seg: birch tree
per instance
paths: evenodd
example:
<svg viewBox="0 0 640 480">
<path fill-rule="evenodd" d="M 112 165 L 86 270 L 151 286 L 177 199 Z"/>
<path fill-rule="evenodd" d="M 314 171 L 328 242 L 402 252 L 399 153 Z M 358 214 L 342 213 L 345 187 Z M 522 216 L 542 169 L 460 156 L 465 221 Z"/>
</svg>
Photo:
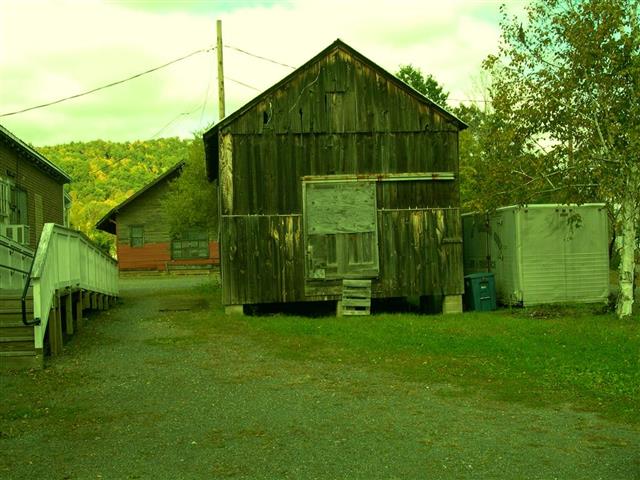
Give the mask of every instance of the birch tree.
<svg viewBox="0 0 640 480">
<path fill-rule="evenodd" d="M 490 71 L 494 80 L 492 87 L 493 106 L 497 115 L 521 141 L 520 160 L 528 158 L 533 162 L 522 168 L 511 168 L 512 177 L 541 191 L 553 192 L 570 201 L 605 200 L 614 216 L 621 243 L 618 296 L 616 310 L 620 318 L 632 315 L 635 256 L 638 252 L 638 233 L 640 215 L 640 0 L 535 0 L 526 9 L 526 19 L 511 17 L 503 10 L 501 25 L 502 36 L 498 53 L 485 60 L 485 68 Z M 511 160 L 501 157 L 501 164 Z"/>
</svg>

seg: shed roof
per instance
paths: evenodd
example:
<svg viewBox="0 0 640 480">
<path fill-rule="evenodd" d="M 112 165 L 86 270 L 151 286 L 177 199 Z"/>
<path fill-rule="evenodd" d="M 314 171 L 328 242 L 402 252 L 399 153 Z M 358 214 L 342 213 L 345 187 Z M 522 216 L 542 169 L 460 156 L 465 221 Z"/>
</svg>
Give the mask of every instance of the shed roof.
<svg viewBox="0 0 640 480">
<path fill-rule="evenodd" d="M 203 138 L 205 145 L 205 152 L 207 177 L 211 180 L 217 177 L 217 171 L 212 171 L 211 164 L 217 165 L 218 150 L 217 145 L 217 135 L 218 131 L 231 123 L 258 104 L 267 96 L 275 92 L 296 77 L 299 73 L 337 50 L 342 50 L 378 72 L 384 77 L 417 100 L 434 108 L 450 120 L 461 130 L 466 129 L 468 125 L 452 113 L 436 103 L 397 77 L 369 59 L 341 40 L 337 39 L 311 59 L 278 82 L 261 93 L 228 116 L 221 120 L 204 133 Z"/>
<path fill-rule="evenodd" d="M 4 126 L 0 125 L 0 141 L 4 142 L 11 148 L 22 154 L 25 158 L 39 169 L 61 184 L 70 183 L 71 179 L 67 173 L 30 146 L 21 140 L 8 130 Z"/>
<path fill-rule="evenodd" d="M 115 226 L 116 222 L 115 218 L 119 212 L 129 205 L 129 204 L 155 186 L 164 181 L 167 181 L 178 176 L 185 163 L 184 161 L 180 161 L 155 179 L 130 196 L 118 205 L 113 208 L 96 223 L 96 229 L 104 231 L 108 233 L 115 234 L 116 232 Z"/>
</svg>

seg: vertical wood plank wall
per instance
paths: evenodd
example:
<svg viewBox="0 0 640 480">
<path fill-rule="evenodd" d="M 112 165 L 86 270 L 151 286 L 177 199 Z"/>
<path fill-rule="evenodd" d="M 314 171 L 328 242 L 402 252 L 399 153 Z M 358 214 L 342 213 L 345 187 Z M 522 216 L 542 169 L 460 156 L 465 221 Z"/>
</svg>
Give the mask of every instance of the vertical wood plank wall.
<svg viewBox="0 0 640 480">
<path fill-rule="evenodd" d="M 421 102 L 364 62 L 339 49 L 300 72 L 297 76 L 231 122 L 219 132 L 221 219 L 221 257 L 223 281 L 223 301 L 226 305 L 332 299 L 340 294 L 338 282 L 305 282 L 305 259 L 302 211 L 302 176 L 314 175 L 407 173 L 411 172 L 454 172 L 455 180 L 384 182 L 377 183 L 377 198 L 380 275 L 372 284 L 373 297 L 439 294 L 463 294 L 462 254 L 458 170 L 458 127 L 436 108 Z"/>
</svg>

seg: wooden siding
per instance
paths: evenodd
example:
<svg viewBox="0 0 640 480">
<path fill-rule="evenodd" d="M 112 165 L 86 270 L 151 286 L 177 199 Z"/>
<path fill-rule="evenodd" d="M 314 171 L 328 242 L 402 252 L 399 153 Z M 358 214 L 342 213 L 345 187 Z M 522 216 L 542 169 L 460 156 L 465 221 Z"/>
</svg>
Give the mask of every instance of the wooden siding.
<svg viewBox="0 0 640 480">
<path fill-rule="evenodd" d="M 16 185 L 27 191 L 27 215 L 30 228 L 30 246 L 35 249 L 44 223 L 56 223 L 60 225 L 64 224 L 63 185 L 52 178 L 5 144 L 0 141 L 0 177 L 13 179 Z M 36 228 L 36 194 L 42 198 L 42 220 Z"/>
<path fill-rule="evenodd" d="M 144 243 L 154 244 L 168 242 L 171 240 L 168 218 L 162 203 L 164 198 L 168 191 L 168 185 L 164 183 L 155 186 L 126 206 L 122 211 L 118 212 L 116 219 L 117 225 L 116 229 L 117 235 L 117 241 L 119 245 L 124 244 L 129 246 L 130 240 L 130 226 L 144 226 Z"/>
<path fill-rule="evenodd" d="M 294 78 L 271 95 L 267 96 L 256 106 L 231 123 L 228 128 L 232 134 L 260 134 L 265 133 L 286 134 L 309 133 L 379 132 L 423 132 L 438 133 L 444 130 L 456 132 L 458 128 L 433 106 L 416 101 L 416 98 L 397 86 L 385 75 L 341 49 L 337 49 L 306 69 L 299 70 Z"/>
<path fill-rule="evenodd" d="M 270 216 L 252 216 L 231 216 L 225 219 L 226 227 L 221 230 L 223 290 L 223 303 L 228 304 L 287 302 L 309 300 L 338 299 L 341 292 L 341 281 L 326 281 L 308 282 L 305 289 L 304 267 L 305 255 L 302 236 L 302 215 Z M 412 295 L 463 294 L 461 223 L 458 209 L 412 210 L 378 211 L 380 274 L 372 283 L 373 298 L 398 297 Z"/>
<path fill-rule="evenodd" d="M 225 218 L 225 227 L 221 229 L 221 256 L 224 260 L 221 265 L 222 277 L 224 282 L 223 295 L 223 303 L 228 304 L 283 302 L 298 301 L 305 298 L 304 289 L 304 252 L 302 238 L 302 216 L 236 216 Z"/>
<path fill-rule="evenodd" d="M 118 244 L 117 250 L 119 261 L 119 267 L 121 271 L 136 270 L 151 270 L 164 271 L 169 270 L 173 267 L 184 266 L 207 266 L 219 264 L 219 251 L 217 242 L 209 242 L 209 258 L 203 259 L 189 259 L 171 260 L 171 243 L 169 242 L 145 244 L 142 248 L 135 248 L 131 247 L 127 244 Z"/>
<path fill-rule="evenodd" d="M 340 292 L 340 281 L 305 281 L 305 252 L 303 229 L 302 177 L 322 175 L 379 175 L 415 172 L 452 172 L 452 180 L 376 181 L 377 224 L 380 274 L 372 283 L 373 297 L 440 294 L 453 295 L 463 294 L 463 286 L 458 169 L 458 124 L 435 107 L 417 99 L 378 70 L 339 48 L 299 71 L 290 81 L 264 96 L 260 101 L 220 128 L 218 140 L 219 158 L 223 300 L 225 304 L 242 304 L 337 299 Z"/>
<path fill-rule="evenodd" d="M 191 259 L 171 260 L 171 235 L 168 216 L 163 206 L 164 198 L 168 191 L 168 182 L 163 182 L 155 185 L 123 208 L 116 216 L 117 250 L 120 270 L 156 270 L 163 271 L 172 266 L 185 265 L 219 265 L 219 254 L 217 241 L 210 241 L 210 257 L 206 259 Z M 144 230 L 144 246 L 140 248 L 130 247 L 130 231 L 132 226 L 142 226 Z M 209 232 L 210 240 L 217 240 L 217 232 Z"/>
<path fill-rule="evenodd" d="M 301 177 L 313 175 L 360 174 L 374 174 L 418 172 L 458 171 L 457 156 L 457 133 L 452 132 L 433 135 L 421 133 L 395 133 L 275 135 L 233 135 L 232 159 L 232 172 L 228 160 L 221 160 L 221 183 L 224 187 L 223 215 L 302 213 Z M 383 200 L 385 208 L 450 207 L 459 205 L 458 181 L 456 177 L 452 182 L 417 181 L 413 182 L 381 183 L 379 197 Z"/>
</svg>

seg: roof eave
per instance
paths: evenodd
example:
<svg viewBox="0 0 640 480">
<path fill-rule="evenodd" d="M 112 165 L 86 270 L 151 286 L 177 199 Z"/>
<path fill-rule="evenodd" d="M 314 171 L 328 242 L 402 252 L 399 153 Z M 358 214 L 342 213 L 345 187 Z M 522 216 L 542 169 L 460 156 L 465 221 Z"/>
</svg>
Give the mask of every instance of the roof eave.
<svg viewBox="0 0 640 480">
<path fill-rule="evenodd" d="M 150 189 L 181 169 L 185 165 L 185 161 L 180 161 L 172 167 L 137 191 L 112 209 L 106 214 L 95 224 L 95 228 L 109 233 L 115 234 L 115 231 L 108 231 L 106 226 L 110 220 L 115 225 L 116 221 L 113 217 L 130 203 Z"/>
<path fill-rule="evenodd" d="M 69 183 L 72 181 L 70 176 L 63 170 L 16 136 L 0 124 L 0 133 L 14 145 L 14 147 L 30 157 L 32 161 L 44 171 L 48 173 L 62 184 Z"/>
</svg>

